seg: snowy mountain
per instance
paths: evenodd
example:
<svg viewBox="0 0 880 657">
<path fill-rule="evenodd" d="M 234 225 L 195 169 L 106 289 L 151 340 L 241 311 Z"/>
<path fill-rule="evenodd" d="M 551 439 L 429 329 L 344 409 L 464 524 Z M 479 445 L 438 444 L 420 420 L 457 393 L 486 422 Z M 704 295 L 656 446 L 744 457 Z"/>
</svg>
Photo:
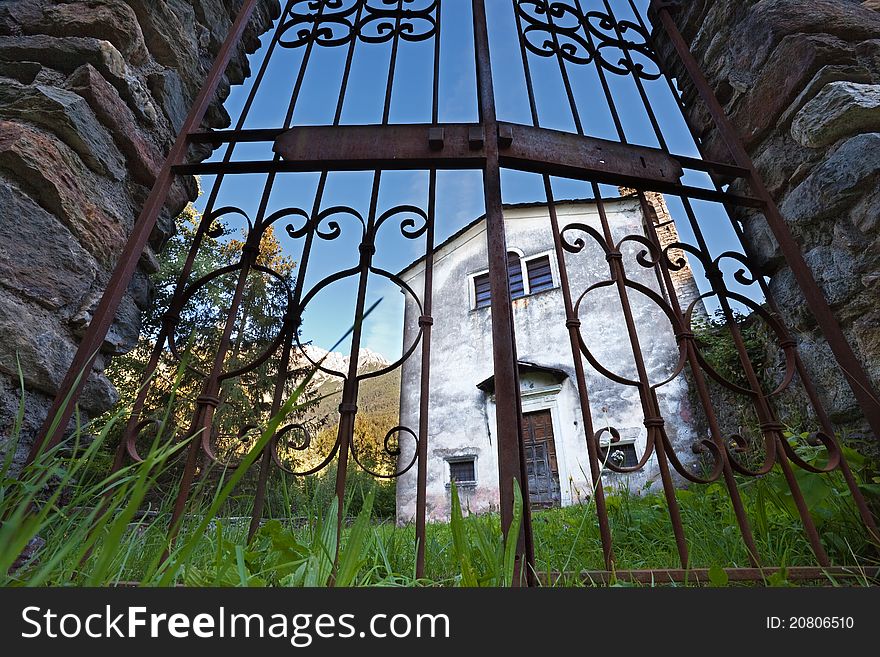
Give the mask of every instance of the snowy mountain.
<svg viewBox="0 0 880 657">
<path fill-rule="evenodd" d="M 304 349 L 309 358 L 316 363 L 324 359 L 321 364 L 324 368 L 344 373 L 348 372 L 350 361 L 350 355 L 337 352 L 330 352 L 314 345 L 306 345 Z M 358 359 L 358 373 L 367 372 L 376 370 L 391 364 L 383 355 L 366 348 L 359 350 Z M 313 386 L 318 387 L 329 380 L 339 379 L 319 370 L 313 378 Z"/>
</svg>

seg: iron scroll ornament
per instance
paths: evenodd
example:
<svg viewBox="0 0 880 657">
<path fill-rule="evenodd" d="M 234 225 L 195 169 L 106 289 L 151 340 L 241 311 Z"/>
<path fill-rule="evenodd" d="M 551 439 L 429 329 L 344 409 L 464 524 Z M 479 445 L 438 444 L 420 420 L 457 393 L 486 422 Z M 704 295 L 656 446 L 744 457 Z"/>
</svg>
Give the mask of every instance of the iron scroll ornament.
<svg viewBox="0 0 880 657">
<path fill-rule="evenodd" d="M 686 352 L 685 341 L 690 342 L 701 369 L 719 384 L 738 395 L 747 397 L 760 406 L 759 415 L 765 456 L 759 469 L 750 468 L 740 462 L 736 455 L 751 446 L 749 440 L 741 434 L 734 434 L 721 440 L 732 468 L 743 476 L 760 476 L 768 473 L 777 463 L 780 451 L 801 469 L 815 473 L 828 473 L 838 468 L 841 462 L 841 452 L 837 441 L 821 430 L 812 433 L 811 442 L 823 446 L 827 454 L 827 462 L 821 467 L 804 461 L 786 437 L 768 401 L 790 387 L 796 372 L 796 344 L 777 317 L 752 299 L 727 288 L 721 262 L 729 260 L 739 265 L 732 277 L 742 286 L 756 285 L 758 277 L 751 268 L 746 257 L 736 252 L 725 252 L 713 259 L 692 245 L 680 242 L 669 243 L 661 251 L 653 242 L 641 235 L 628 235 L 610 246 L 604 236 L 592 226 L 576 223 L 568 226 L 560 232 L 562 248 L 575 255 L 586 248 L 588 242 L 579 233 L 587 234 L 599 245 L 608 260 L 622 260 L 621 247 L 628 242 L 646 247 L 635 254 L 635 260 L 640 266 L 650 269 L 662 265 L 672 271 L 679 271 L 688 266 L 684 253 L 698 259 L 714 289 L 694 299 L 680 319 L 662 296 L 626 276 L 625 269 L 621 266 L 623 287 L 641 293 L 659 307 L 670 321 L 679 344 L 680 358 L 671 375 L 645 390 L 642 382 L 624 377 L 604 367 L 592 353 L 579 331 L 580 349 L 586 359 L 603 376 L 620 384 L 636 387 L 646 407 L 656 407 L 656 391 L 680 375 L 684 368 Z M 696 305 L 713 296 L 740 303 L 751 310 L 756 317 L 767 325 L 785 355 L 785 370 L 780 383 L 771 392 L 747 388 L 727 379 L 708 361 L 694 337 L 693 316 Z M 721 473 L 723 464 L 716 441 L 704 440 L 693 447 L 695 452 L 711 455 L 713 466 L 710 475 L 701 477 L 689 472 L 678 458 L 666 436 L 662 418 L 647 416 L 645 422 L 648 432 L 645 452 L 635 466 L 624 467 L 608 460 L 605 465 L 609 470 L 619 473 L 630 473 L 642 470 L 659 443 L 676 471 L 685 478 L 696 483 L 708 483 L 717 479 Z M 583 300 L 592 291 L 617 285 L 616 278 L 593 283 L 578 298 L 574 308 L 577 313 Z M 605 427 L 596 432 L 593 438 L 597 444 L 604 433 L 608 432 L 614 444 L 620 436 L 614 427 Z"/>
<path fill-rule="evenodd" d="M 345 279 L 363 276 L 379 276 L 392 282 L 416 302 L 420 316 L 423 312 L 422 303 L 414 289 L 395 274 L 372 264 L 377 238 L 384 226 L 396 226 L 401 237 L 414 241 L 426 233 L 429 225 L 428 213 L 416 206 L 404 204 L 391 207 L 372 220 L 368 220 L 354 208 L 347 206 L 333 206 L 311 215 L 299 209 L 281 211 L 272 216 L 292 216 L 302 220 L 286 224 L 285 229 L 291 238 L 299 239 L 311 235 L 325 241 L 333 241 L 341 238 L 346 230 L 355 230 L 359 237 L 358 246 L 360 260 L 358 265 L 334 272 L 316 283 L 295 303 L 292 312 L 294 325 L 299 328 L 304 313 L 311 302 L 332 284 Z M 396 478 L 409 471 L 416 464 L 419 440 L 416 433 L 409 427 L 398 425 L 387 431 L 382 442 L 382 454 L 397 461 L 397 466 L 391 474 L 380 472 L 369 465 L 359 452 L 357 444 L 359 436 L 354 434 L 349 445 L 353 459 L 362 470 L 378 478 Z M 323 455 L 317 463 L 303 469 L 287 466 L 281 456 L 282 442 L 285 449 L 302 453 L 313 447 L 314 443 L 307 427 L 301 424 L 289 424 L 278 431 L 271 443 L 271 457 L 277 467 L 291 475 L 302 476 L 318 473 L 329 465 L 338 453 L 340 446 L 339 435 L 332 443 L 327 454 Z M 412 342 L 406 345 L 400 358 L 390 364 L 372 371 L 358 373 L 354 376 L 358 381 L 381 376 L 397 369 L 414 353 L 423 338 L 424 329 L 421 325 Z M 312 358 L 296 330 L 292 336 L 300 354 L 314 369 L 344 380 L 348 378 L 349 374 L 325 366 L 322 359 Z M 414 442 L 414 451 L 406 463 L 400 463 L 401 450 L 400 439 L 405 436 Z M 303 438 L 294 442 L 289 439 L 295 432 Z"/>
<path fill-rule="evenodd" d="M 707 360 L 696 342 L 694 348 L 701 368 L 715 381 L 735 394 L 765 403 L 770 414 L 760 423 L 765 452 L 764 463 L 756 470 L 743 465 L 735 456 L 752 446 L 748 437 L 737 432 L 723 441 L 732 468 L 743 476 L 761 476 L 770 472 L 777 461 L 777 455 L 780 448 L 787 458 L 805 471 L 822 474 L 832 472 L 840 466 L 842 455 L 839 443 L 822 429 L 811 433 L 810 442 L 825 447 L 828 462 L 820 468 L 801 458 L 784 434 L 784 426 L 778 422 L 768 402 L 791 386 L 797 370 L 797 346 L 778 317 L 747 296 L 731 291 L 726 284 L 721 262 L 730 259 L 740 267 L 732 274 L 735 281 L 743 286 L 757 285 L 759 278 L 744 255 L 730 250 L 712 259 L 701 250 L 687 243 L 675 242 L 664 247 L 665 264 L 671 271 L 679 271 L 688 265 L 683 255 L 673 256 L 673 252 L 686 252 L 699 261 L 713 287 L 713 291 L 702 294 L 690 304 L 684 316 L 688 331 L 692 331 L 693 312 L 697 304 L 713 296 L 736 302 L 746 307 L 770 329 L 771 333 L 777 337 L 779 347 L 785 355 L 785 371 L 779 384 L 769 392 L 744 387 L 726 378 Z"/>
<path fill-rule="evenodd" d="M 613 277 L 590 285 L 577 299 L 574 305 L 575 315 L 579 315 L 581 304 L 591 292 L 623 283 L 625 289 L 639 293 L 659 307 L 667 317 L 677 338 L 679 357 L 670 374 L 663 379 L 654 383 L 628 378 L 605 367 L 595 356 L 584 339 L 579 326 L 577 330 L 580 351 L 590 364 L 603 376 L 622 385 L 633 387 L 638 391 L 644 413 L 644 423 L 647 433 L 645 449 L 635 466 L 624 466 L 616 463 L 611 459 L 606 459 L 604 467 L 613 472 L 621 474 L 633 473 L 643 469 L 657 449 L 662 450 L 678 474 L 689 481 L 700 484 L 707 484 L 718 480 L 723 471 L 724 463 L 719 447 L 711 440 L 699 441 L 699 449 L 711 458 L 712 465 L 707 474 L 700 475 L 690 471 L 677 455 L 667 434 L 664 420 L 659 412 L 657 390 L 673 381 L 683 372 L 687 359 L 687 350 L 682 336 L 686 335 L 682 323 L 662 296 L 650 288 L 627 277 L 621 265 L 621 281 Z M 636 261 L 643 267 L 653 267 L 659 260 L 661 252 L 650 240 L 640 235 L 628 235 L 611 245 L 598 230 L 586 224 L 574 223 L 560 231 L 561 246 L 570 253 L 577 254 L 584 250 L 588 243 L 584 238 L 572 234 L 580 231 L 593 238 L 605 254 L 606 259 L 610 263 L 624 260 L 620 247 L 631 242 L 646 248 L 636 253 Z M 598 453 L 602 436 L 607 432 L 612 444 L 620 440 L 618 428 L 608 426 L 598 430 L 592 437 Z"/>
<path fill-rule="evenodd" d="M 621 76 L 631 75 L 644 80 L 656 80 L 663 76 L 656 56 L 650 45 L 650 35 L 640 24 L 626 20 L 619 20 L 609 12 L 591 11 L 583 12 L 579 1 L 574 5 L 560 1 L 536 0 L 519 0 L 515 3 L 516 15 L 522 26 L 524 44 L 529 51 L 541 57 L 558 56 L 571 64 L 584 65 L 594 62 L 605 70 Z"/>
<path fill-rule="evenodd" d="M 292 5 L 284 17 L 280 32 L 279 44 L 284 47 L 294 49 L 313 43 L 318 46 L 331 47 L 345 45 L 356 39 L 366 43 L 385 43 L 397 38 L 410 42 L 424 41 L 437 35 L 439 29 L 436 12 L 440 0 L 299 0 Z"/>
</svg>

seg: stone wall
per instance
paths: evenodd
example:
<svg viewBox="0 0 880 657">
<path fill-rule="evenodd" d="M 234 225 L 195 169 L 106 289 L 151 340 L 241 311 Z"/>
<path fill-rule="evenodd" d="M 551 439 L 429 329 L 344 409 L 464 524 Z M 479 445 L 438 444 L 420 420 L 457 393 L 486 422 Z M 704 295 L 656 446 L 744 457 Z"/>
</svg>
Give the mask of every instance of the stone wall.
<svg viewBox="0 0 880 657">
<path fill-rule="evenodd" d="M 0 443 L 9 436 L 20 398 L 18 375 L 20 366 L 26 386 L 22 456 L 42 421 L 101 294 L 109 274 L 170 147 L 241 5 L 241 0 L 0 0 Z M 198 193 L 194 179 L 188 178 L 177 181 L 111 330 L 80 403 L 85 414 L 94 415 L 111 407 L 116 401 L 115 389 L 102 373 L 108 358 L 134 347 L 140 330 L 140 312 L 150 307 L 153 293 L 149 277 L 158 267 L 156 254 L 174 226 L 173 217 Z M 277 0 L 261 2 L 220 86 L 219 95 L 205 118 L 207 127 L 225 128 L 230 121 L 221 104 L 232 84 L 240 84 L 249 73 L 246 55 L 259 47 L 259 35 L 267 29 L 280 10 Z"/>
<path fill-rule="evenodd" d="M 857 355 L 862 359 L 876 387 L 880 387 L 880 141 L 880 14 L 877 0 L 680 0 L 672 15 L 702 67 L 791 228 Z M 798 340 L 804 357 L 836 422 L 858 421 L 859 409 L 804 303 L 790 270 L 783 264 L 777 246 L 763 217 L 752 212 L 742 214 L 749 250 L 758 266 L 771 278 L 771 287 Z M 690 115 L 701 134 L 708 158 L 730 161 L 729 157 L 693 87 L 685 81 L 681 86 Z M 684 81 L 686 76 L 662 30 L 657 31 L 658 46 L 673 75 Z"/>
</svg>

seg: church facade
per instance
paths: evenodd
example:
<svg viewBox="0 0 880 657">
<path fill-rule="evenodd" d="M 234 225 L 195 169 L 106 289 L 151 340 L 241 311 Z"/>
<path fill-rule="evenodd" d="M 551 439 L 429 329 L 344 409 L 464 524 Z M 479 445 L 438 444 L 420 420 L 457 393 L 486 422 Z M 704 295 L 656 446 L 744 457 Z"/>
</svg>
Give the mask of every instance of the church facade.
<svg viewBox="0 0 880 657">
<path fill-rule="evenodd" d="M 448 520 L 453 481 L 458 489 L 464 513 L 491 511 L 498 507 L 498 455 L 485 218 L 479 218 L 435 248 L 433 271 L 433 317 L 427 442 L 427 519 Z M 532 507 L 562 506 L 587 502 L 593 491 L 583 421 L 548 210 L 544 205 L 506 206 L 505 219 L 523 414 L 523 440 Z M 647 434 L 638 393 L 601 375 L 585 361 L 589 399 L 595 431 L 607 426 L 617 428 L 621 441 L 604 447 L 602 455 L 624 465 L 635 465 L 644 453 Z M 614 285 L 592 290 L 580 303 L 581 332 L 592 353 L 603 366 L 623 375 L 635 375 L 634 360 Z M 650 377 L 657 381 L 667 378 L 679 361 L 679 350 L 669 320 L 648 298 L 634 293 L 630 299 Z M 645 220 L 653 221 L 663 244 L 678 240 L 661 195 L 648 195 L 652 218 L 646 219 L 637 196 L 624 194 L 619 198 L 602 201 L 615 241 L 629 234 L 645 235 Z M 689 447 L 698 439 L 686 379 L 681 375 L 657 390 L 668 434 L 683 462 L 696 458 Z M 574 301 L 590 286 L 608 278 L 608 263 L 596 242 L 578 254 L 566 253 L 566 268 Z M 402 368 L 400 418 L 402 426 L 419 426 L 421 362 L 419 358 L 409 358 Z M 602 230 L 596 202 L 588 200 L 557 203 L 556 209 L 561 232 L 576 222 Z M 416 511 L 416 467 L 399 477 L 397 488 L 397 521 L 402 524 L 413 519 Z M 658 474 L 654 456 L 637 474 L 609 474 L 608 481 L 639 490 L 650 488 Z M 630 278 L 662 294 L 655 270 L 638 265 L 634 248 L 622 247 Z M 691 271 L 687 268 L 676 274 L 676 292 L 685 307 L 699 296 Z M 409 296 L 405 309 L 404 344 L 411 344 L 418 334 L 419 306 Z M 423 289 L 424 261 L 419 259 L 399 275 L 414 290 Z M 401 444 L 401 463 L 411 462 L 413 444 Z"/>
</svg>

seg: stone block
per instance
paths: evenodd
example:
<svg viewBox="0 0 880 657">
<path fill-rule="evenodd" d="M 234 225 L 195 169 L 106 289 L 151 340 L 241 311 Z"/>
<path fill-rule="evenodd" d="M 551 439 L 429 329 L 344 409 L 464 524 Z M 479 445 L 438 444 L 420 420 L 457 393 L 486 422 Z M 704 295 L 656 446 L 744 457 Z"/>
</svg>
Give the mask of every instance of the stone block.
<svg viewBox="0 0 880 657">
<path fill-rule="evenodd" d="M 187 96 L 180 77 L 174 69 L 167 69 L 161 72 L 153 73 L 148 76 L 148 87 L 168 119 L 175 133 L 179 132 L 184 123 L 190 108 L 187 102 Z"/>
<path fill-rule="evenodd" d="M 850 49 L 844 41 L 827 35 L 791 35 L 784 38 L 763 67 L 753 86 L 741 99 L 731 113 L 731 118 L 748 150 L 764 138 L 769 131 L 775 127 L 779 118 L 820 68 L 829 64 L 854 64 L 855 60 Z"/>
<path fill-rule="evenodd" d="M 43 69 L 42 65 L 37 62 L 22 62 L 0 61 L 0 77 L 4 77 L 12 79 L 26 85 L 32 84 Z"/>
<path fill-rule="evenodd" d="M 818 148 L 832 144 L 842 138 L 863 132 L 880 132 L 880 85 L 866 84 L 844 81 L 828 83 L 819 94 L 802 108 L 793 121 L 791 131 L 793 138 L 802 145 L 811 148 Z"/>
<path fill-rule="evenodd" d="M 805 3 L 801 0 L 760 0 L 749 8 L 743 20 L 737 22 L 731 31 L 730 48 L 732 63 L 737 68 L 748 71 L 760 71 L 777 46 L 790 35 L 814 35 L 823 34 L 832 35 L 850 43 L 875 38 L 880 34 L 880 15 L 839 0 L 811 0 Z"/>
<path fill-rule="evenodd" d="M 136 181 L 145 185 L 152 185 L 161 167 L 163 158 L 156 146 L 143 136 L 133 112 L 120 96 L 117 90 L 91 64 L 84 64 L 71 75 L 67 82 L 69 88 L 87 100 L 92 109 L 100 120 L 111 132 L 116 142 L 126 158 L 128 169 Z"/>
<path fill-rule="evenodd" d="M 41 206 L 58 217 L 88 252 L 104 265 L 111 263 L 124 244 L 130 220 L 125 221 L 112 210 L 119 200 L 109 197 L 106 190 L 95 184 L 89 172 L 74 152 L 52 135 L 18 123 L 0 120 L 0 167 L 20 181 Z"/>
<path fill-rule="evenodd" d="M 781 206 L 782 213 L 790 223 L 813 223 L 834 217 L 855 203 L 876 181 L 880 172 L 880 133 L 867 133 L 850 138 L 840 146 L 785 198 Z"/>
<path fill-rule="evenodd" d="M 40 20 L 28 22 L 27 29 L 32 33 L 43 34 L 59 37 L 91 37 L 109 42 L 130 61 L 136 65 L 145 63 L 147 54 L 137 17 L 129 5 L 121 0 L 86 0 L 73 3 L 59 3 L 46 7 Z"/>
<path fill-rule="evenodd" d="M 40 126 L 52 132 L 60 138 L 80 156 L 85 164 L 95 172 L 118 181 L 125 177 L 125 162 L 107 130 L 99 123 L 90 107 L 81 96 L 66 90 L 44 85 L 27 86 L 0 80 L 0 116 L 12 119 L 20 119 Z"/>
<path fill-rule="evenodd" d="M 0 241 L 0 285 L 63 317 L 67 308 L 78 305 L 95 281 L 98 265 L 90 255 L 79 244 L 74 236 L 54 217 L 13 185 L 0 179 Z"/>
</svg>

